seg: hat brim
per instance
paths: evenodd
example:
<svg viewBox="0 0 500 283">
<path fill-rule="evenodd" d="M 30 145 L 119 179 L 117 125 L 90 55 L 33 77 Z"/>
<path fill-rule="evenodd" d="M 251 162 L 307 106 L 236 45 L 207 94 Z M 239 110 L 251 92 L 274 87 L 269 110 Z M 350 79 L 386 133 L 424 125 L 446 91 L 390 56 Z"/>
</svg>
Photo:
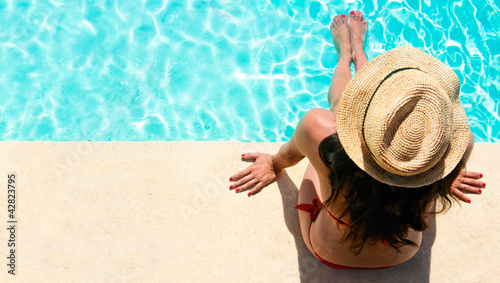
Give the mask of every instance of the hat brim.
<svg viewBox="0 0 500 283">
<path fill-rule="evenodd" d="M 406 46 L 402 46 L 386 52 L 369 61 L 362 69 L 358 71 L 348 84 L 342 95 L 337 116 L 337 128 L 339 139 L 347 154 L 354 162 L 360 168 L 378 181 L 394 186 L 413 188 L 429 185 L 445 177 L 455 168 L 462 158 L 469 142 L 470 130 L 466 114 L 459 99 L 460 83 L 456 74 L 448 67 L 434 57 L 418 49 Z M 427 74 L 436 80 L 450 97 L 453 111 L 453 127 L 450 142 L 447 150 L 437 164 L 430 169 L 422 173 L 410 176 L 402 176 L 389 173 L 377 164 L 366 145 L 363 138 L 363 121 L 366 110 L 375 91 L 387 76 L 401 69 L 417 69 Z"/>
</svg>

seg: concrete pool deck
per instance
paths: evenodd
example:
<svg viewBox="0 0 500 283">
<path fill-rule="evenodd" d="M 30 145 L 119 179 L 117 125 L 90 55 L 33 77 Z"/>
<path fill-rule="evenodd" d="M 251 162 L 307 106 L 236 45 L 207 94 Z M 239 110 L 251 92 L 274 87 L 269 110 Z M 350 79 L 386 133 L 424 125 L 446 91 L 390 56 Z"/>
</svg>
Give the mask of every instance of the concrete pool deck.
<svg viewBox="0 0 500 283">
<path fill-rule="evenodd" d="M 0 220 L 4 228 L 0 229 L 0 282 L 241 282 L 495 282 L 500 275 L 500 205 L 500 181 L 496 179 L 500 166 L 500 144 L 477 143 L 468 165 L 469 170 L 483 173 L 486 186 L 481 195 L 471 195 L 472 204 L 454 205 L 450 211 L 436 216 L 430 229 L 425 232 L 422 247 L 415 257 L 403 264 L 387 270 L 371 271 L 336 270 L 323 265 L 307 249 L 300 234 L 298 216 L 294 208 L 306 160 L 279 176 L 278 181 L 252 197 L 228 191 L 228 177 L 249 164 L 240 160 L 240 154 L 255 151 L 274 153 L 283 143 L 196 142 L 9 142 L 0 142 Z M 11 233 L 7 203 L 8 176 L 15 172 L 15 233 Z M 15 276 L 8 274 L 10 249 L 7 245 L 13 236 L 15 243 Z"/>
</svg>

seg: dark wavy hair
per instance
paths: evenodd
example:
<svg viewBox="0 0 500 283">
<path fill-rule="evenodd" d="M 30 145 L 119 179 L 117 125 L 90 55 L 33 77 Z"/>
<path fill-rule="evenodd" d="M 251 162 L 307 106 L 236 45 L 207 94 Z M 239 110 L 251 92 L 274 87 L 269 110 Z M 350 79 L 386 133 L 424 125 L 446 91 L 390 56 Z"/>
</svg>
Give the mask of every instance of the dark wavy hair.
<svg viewBox="0 0 500 283">
<path fill-rule="evenodd" d="M 409 188 L 395 187 L 379 182 L 359 168 L 348 156 L 342 146 L 336 134 L 324 139 L 319 146 L 319 153 L 324 163 L 330 170 L 329 178 L 332 191 L 331 197 L 325 202 L 327 206 L 332 206 L 342 195 L 346 200 L 339 218 L 348 217 L 349 228 L 345 230 L 342 240 L 351 242 L 350 249 L 356 255 L 360 253 L 366 243 L 373 243 L 384 241 L 399 252 L 399 248 L 406 245 L 417 246 L 415 242 L 406 239 L 409 227 L 420 232 L 429 227 L 425 220 L 427 212 L 436 201 L 441 204 L 438 213 L 449 209 L 452 204 L 452 199 L 458 200 L 450 191 L 453 182 L 465 166 L 463 159 L 448 176 L 428 186 L 416 188 Z"/>
</svg>

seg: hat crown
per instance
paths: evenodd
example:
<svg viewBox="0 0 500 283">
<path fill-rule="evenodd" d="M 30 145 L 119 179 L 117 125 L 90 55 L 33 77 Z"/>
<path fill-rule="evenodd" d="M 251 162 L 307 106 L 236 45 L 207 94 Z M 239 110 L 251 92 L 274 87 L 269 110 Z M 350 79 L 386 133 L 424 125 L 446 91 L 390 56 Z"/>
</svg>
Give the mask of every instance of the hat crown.
<svg viewBox="0 0 500 283">
<path fill-rule="evenodd" d="M 440 160 L 447 150 L 452 132 L 453 113 L 450 98 L 438 82 L 421 70 L 415 69 L 400 69 L 389 75 L 379 86 L 372 98 L 368 107 L 364 121 L 363 130 L 363 137 L 367 148 L 379 166 L 391 173 L 401 176 L 412 176 L 426 171 L 433 167 Z"/>
</svg>

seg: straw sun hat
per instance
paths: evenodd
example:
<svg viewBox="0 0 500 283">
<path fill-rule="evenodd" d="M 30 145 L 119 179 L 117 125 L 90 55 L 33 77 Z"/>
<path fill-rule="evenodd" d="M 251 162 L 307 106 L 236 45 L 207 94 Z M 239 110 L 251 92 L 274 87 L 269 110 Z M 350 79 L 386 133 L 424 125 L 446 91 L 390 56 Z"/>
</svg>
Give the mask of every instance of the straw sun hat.
<svg viewBox="0 0 500 283">
<path fill-rule="evenodd" d="M 468 145 L 470 132 L 467 118 L 459 99 L 460 82 L 457 76 L 451 69 L 429 54 L 412 47 L 399 47 L 380 55 L 367 63 L 350 81 L 341 97 L 337 119 L 337 127 L 339 139 L 347 154 L 361 169 L 380 182 L 399 187 L 419 187 L 428 185 L 447 176 L 461 160 Z"/>
</svg>

